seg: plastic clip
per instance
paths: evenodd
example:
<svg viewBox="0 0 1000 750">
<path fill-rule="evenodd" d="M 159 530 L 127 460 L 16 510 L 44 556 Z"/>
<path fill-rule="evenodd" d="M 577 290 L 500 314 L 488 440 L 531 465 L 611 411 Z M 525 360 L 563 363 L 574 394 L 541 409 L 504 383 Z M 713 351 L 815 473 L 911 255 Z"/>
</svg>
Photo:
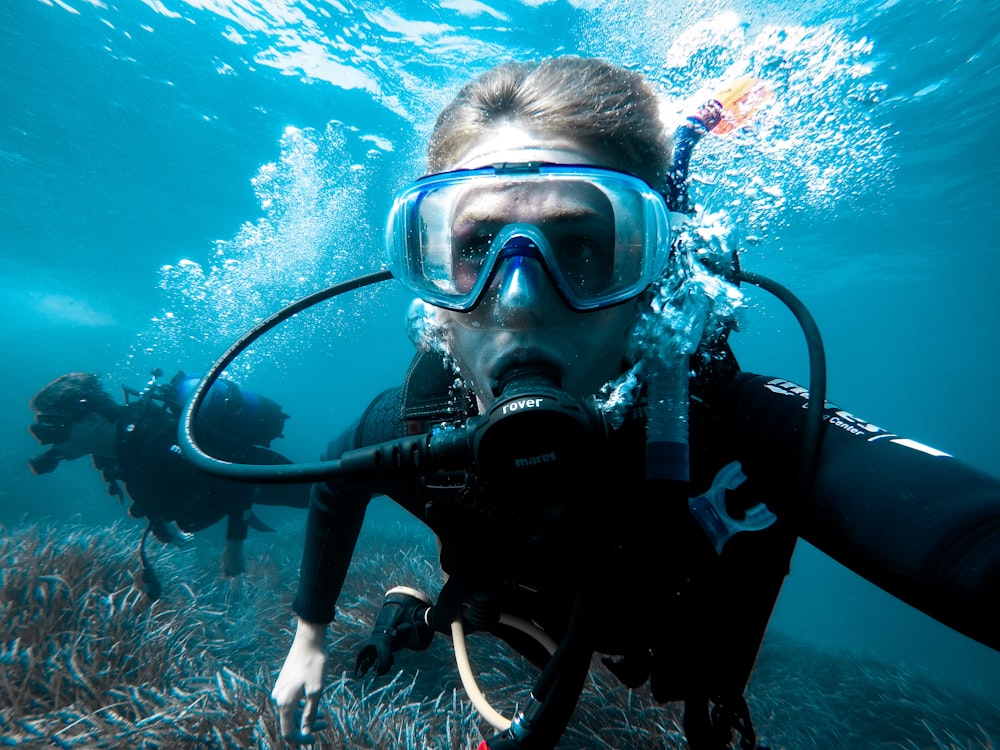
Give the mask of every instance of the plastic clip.
<svg viewBox="0 0 1000 750">
<path fill-rule="evenodd" d="M 759 531 L 772 525 L 778 518 L 762 503 L 758 503 L 747 510 L 742 520 L 736 520 L 729 516 L 725 504 L 725 491 L 738 488 L 746 479 L 739 462 L 731 462 L 720 469 L 713 480 L 711 487 L 704 494 L 689 499 L 689 509 L 695 519 L 709 538 L 717 554 L 721 554 L 726 542 L 737 533 L 744 531 Z"/>
</svg>

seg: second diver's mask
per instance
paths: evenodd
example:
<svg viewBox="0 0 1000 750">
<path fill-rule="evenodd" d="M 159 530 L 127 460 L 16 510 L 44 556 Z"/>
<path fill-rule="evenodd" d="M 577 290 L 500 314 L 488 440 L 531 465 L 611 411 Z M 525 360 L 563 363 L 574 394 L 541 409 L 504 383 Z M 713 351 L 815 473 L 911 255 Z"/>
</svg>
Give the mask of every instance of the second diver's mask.
<svg viewBox="0 0 1000 750">
<path fill-rule="evenodd" d="M 35 422 L 28 427 L 29 431 L 36 440 L 43 445 L 50 445 L 65 442 L 71 435 L 73 422 L 71 418 L 55 414 L 43 414 L 36 414 Z"/>
<path fill-rule="evenodd" d="M 67 440 L 71 436 L 73 423 L 72 418 L 56 414 L 39 413 L 35 417 L 35 422 L 28 427 L 29 431 L 36 440 L 43 445 L 52 446 L 46 451 L 28 460 L 29 467 L 34 475 L 40 475 L 52 472 L 57 468 L 62 458 L 60 451 L 54 446 Z"/>
<path fill-rule="evenodd" d="M 668 259 L 671 234 L 669 212 L 663 197 L 641 179 L 623 172 L 597 167 L 530 162 L 435 174 L 422 178 L 396 196 L 387 221 L 386 242 L 394 276 L 426 302 L 452 310 L 469 311 L 479 303 L 504 259 L 530 256 L 540 260 L 567 305 L 578 312 L 605 308 L 636 297 L 663 273 Z"/>
</svg>

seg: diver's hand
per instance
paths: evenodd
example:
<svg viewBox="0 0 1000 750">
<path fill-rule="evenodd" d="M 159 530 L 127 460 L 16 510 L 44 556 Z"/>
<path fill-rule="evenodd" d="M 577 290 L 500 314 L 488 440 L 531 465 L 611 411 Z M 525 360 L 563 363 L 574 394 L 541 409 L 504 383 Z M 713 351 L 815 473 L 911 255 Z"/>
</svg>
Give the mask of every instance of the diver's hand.
<svg viewBox="0 0 1000 750">
<path fill-rule="evenodd" d="M 222 575 L 228 577 L 234 577 L 244 573 L 246 568 L 245 564 L 244 545 L 243 540 L 235 539 L 227 539 L 223 553 L 221 565 Z"/>
<path fill-rule="evenodd" d="M 313 730 L 323 728 L 315 722 L 323 686 L 323 676 L 326 658 L 324 646 L 326 625 L 307 622 L 299 617 L 294 639 L 271 694 L 278 707 L 281 735 L 286 741 L 296 744 L 312 744 L 316 741 Z M 300 701 L 304 698 L 304 706 L 297 726 L 296 717 Z"/>
<path fill-rule="evenodd" d="M 724 111 L 724 106 L 718 99 L 709 99 L 697 108 L 694 113 L 688 115 L 688 120 L 696 123 L 703 127 L 706 131 L 711 131 L 721 121 Z"/>
</svg>

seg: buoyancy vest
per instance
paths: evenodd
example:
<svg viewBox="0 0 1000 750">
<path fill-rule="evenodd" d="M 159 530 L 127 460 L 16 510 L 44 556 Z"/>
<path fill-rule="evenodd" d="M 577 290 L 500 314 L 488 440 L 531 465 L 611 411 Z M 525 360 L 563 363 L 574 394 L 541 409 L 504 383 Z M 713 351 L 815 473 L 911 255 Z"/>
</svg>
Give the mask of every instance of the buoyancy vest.
<svg viewBox="0 0 1000 750">
<path fill-rule="evenodd" d="M 558 638 L 565 632 L 570 582 L 583 575 L 607 606 L 593 626 L 596 651 L 619 658 L 616 674 L 633 687 L 650 679 L 655 698 L 664 701 L 743 692 L 793 549 L 794 533 L 780 521 L 766 531 L 737 535 L 718 555 L 685 507 L 667 507 L 644 480 L 641 417 L 613 433 L 600 468 L 557 501 L 528 494 L 519 503 L 492 495 L 471 476 L 383 489 L 433 530 L 441 541 L 441 565 L 451 575 L 478 576 L 505 596 L 504 606 L 520 607 Z M 355 429 L 351 447 L 359 447 L 464 421 L 476 413 L 473 399 L 438 355 L 422 352 L 414 358 L 402 387 L 383 392 L 371 403 Z M 692 491 L 707 490 L 717 470 L 735 458 L 714 406 L 738 370 L 731 355 L 699 363 L 692 387 Z M 786 497 L 761 498 L 751 489 L 734 498 L 734 514 L 763 500 L 772 500 L 777 508 L 791 500 Z M 526 586 L 541 592 L 536 597 L 511 593 Z"/>
</svg>

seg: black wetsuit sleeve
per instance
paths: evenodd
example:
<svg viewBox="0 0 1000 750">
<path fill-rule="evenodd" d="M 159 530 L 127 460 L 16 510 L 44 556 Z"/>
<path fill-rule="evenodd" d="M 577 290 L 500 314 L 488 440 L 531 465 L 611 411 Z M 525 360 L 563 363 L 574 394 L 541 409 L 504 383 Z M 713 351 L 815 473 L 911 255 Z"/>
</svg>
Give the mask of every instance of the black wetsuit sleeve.
<svg viewBox="0 0 1000 750">
<path fill-rule="evenodd" d="M 328 623 L 334 619 L 336 602 L 340 595 L 364 520 L 367 507 L 372 493 L 371 489 L 340 485 L 333 482 L 314 484 L 309 506 L 298 592 L 293 604 L 294 611 L 305 620 L 315 623 Z M 339 458 L 345 451 L 384 441 L 402 435 L 400 388 L 387 390 L 374 399 L 355 426 L 330 443 L 324 455 L 324 460 Z"/>
<path fill-rule="evenodd" d="M 312 488 L 309 505 L 297 595 L 293 603 L 293 609 L 300 618 L 313 623 L 329 623 L 335 618 L 335 606 L 341 592 L 360 533 L 371 494 L 370 490 L 330 483 L 315 483 Z M 328 444 L 322 460 L 337 459 L 346 451 L 357 446 L 360 422 Z"/>
<path fill-rule="evenodd" d="M 807 396 L 805 390 L 786 380 L 739 373 L 727 387 L 724 422 L 735 453 L 741 457 L 746 474 L 757 486 L 759 495 L 779 512 L 788 512 L 788 502 L 799 502 L 799 535 L 842 564 L 902 600 L 964 634 L 1000 650 L 1000 481 L 946 454 L 882 429 L 829 403 L 825 408 L 822 451 L 811 495 L 803 501 L 792 496 Z"/>
<path fill-rule="evenodd" d="M 333 491 L 327 484 L 316 484 L 313 488 L 308 514 L 298 592 L 293 604 L 293 610 L 304 620 L 315 623 L 328 623 L 334 619 L 336 602 L 340 594 L 362 526 L 370 497 L 368 492 L 353 489 Z"/>
</svg>

